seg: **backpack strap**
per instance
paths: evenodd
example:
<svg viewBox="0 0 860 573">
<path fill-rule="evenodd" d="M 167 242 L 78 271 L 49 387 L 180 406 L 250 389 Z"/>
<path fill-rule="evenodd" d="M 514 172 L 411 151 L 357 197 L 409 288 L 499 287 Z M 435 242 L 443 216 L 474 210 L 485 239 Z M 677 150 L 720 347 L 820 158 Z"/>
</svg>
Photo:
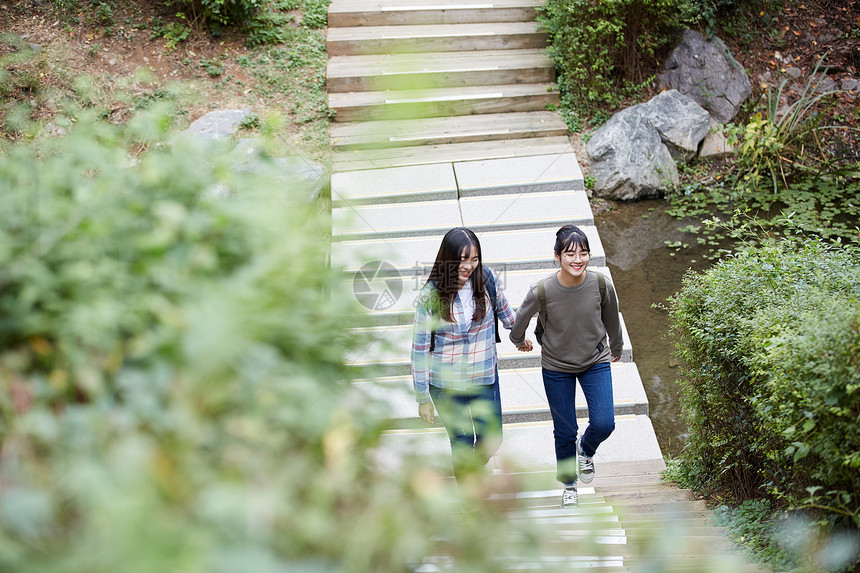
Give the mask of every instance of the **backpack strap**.
<svg viewBox="0 0 860 573">
<path fill-rule="evenodd" d="M 537 342 L 541 346 L 546 323 L 547 321 L 547 308 L 545 282 L 554 275 L 551 275 L 537 282 L 537 291 L 540 308 L 534 332 Z"/>
<path fill-rule="evenodd" d="M 539 319 L 542 324 L 546 325 L 546 297 L 545 280 L 547 279 L 543 279 L 538 282 L 537 287 L 538 299 L 540 307 L 539 315 Z"/>
<path fill-rule="evenodd" d="M 496 309 L 496 296 L 497 292 L 495 280 L 492 274 L 488 269 L 484 268 L 484 281 L 491 300 L 494 319 L 495 339 L 496 343 L 500 343 L 501 339 L 499 329 L 499 321 Z M 430 351 L 431 353 L 435 351 L 435 347 L 436 329 L 431 330 Z"/>
<path fill-rule="evenodd" d="M 602 272 L 592 271 L 597 275 L 600 297 L 601 305 L 601 309 L 605 308 L 606 286 L 606 279 Z"/>
<path fill-rule="evenodd" d="M 484 272 L 485 284 L 490 295 L 494 318 L 495 338 L 496 343 L 500 343 L 501 339 L 499 329 L 499 321 L 496 309 L 496 296 L 497 292 L 495 280 L 492 273 L 488 269 L 484 268 Z"/>
</svg>

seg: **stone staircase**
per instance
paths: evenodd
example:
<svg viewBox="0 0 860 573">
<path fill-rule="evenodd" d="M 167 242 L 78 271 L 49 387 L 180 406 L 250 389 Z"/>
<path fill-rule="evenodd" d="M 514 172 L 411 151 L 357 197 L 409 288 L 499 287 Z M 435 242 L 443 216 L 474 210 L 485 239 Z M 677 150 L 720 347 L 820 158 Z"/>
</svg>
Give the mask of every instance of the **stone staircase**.
<svg viewBox="0 0 860 573">
<path fill-rule="evenodd" d="M 556 228 L 572 221 L 587 233 L 592 249 L 591 268 L 610 276 L 578 164 L 560 117 L 545 107 L 558 102 L 552 63 L 541 51 L 546 39 L 533 22 L 541 0 L 505 0 L 488 3 L 445 3 L 440 0 L 333 0 L 329 8 L 329 102 L 336 115 L 331 132 L 335 171 L 332 177 L 332 263 L 344 267 L 358 300 L 367 306 L 366 347 L 350 356 L 351 363 L 371 368 L 375 377 L 354 384 L 367 395 L 388 402 L 394 427 L 384 435 L 377 460 L 394 472 L 411 452 L 427 453 L 441 472 L 450 473 L 450 447 L 444 429 L 420 422 L 411 388 L 409 361 L 414 303 L 445 232 L 460 225 L 473 229 L 481 240 L 484 263 L 496 270 L 503 293 L 516 309 L 530 285 L 554 271 L 553 246 Z M 612 570 L 680 570 L 702 558 L 731 552 L 730 543 L 710 523 L 710 511 L 684 491 L 658 481 L 664 462 L 649 416 L 648 401 L 625 329 L 622 360 L 612 365 L 616 430 L 594 456 L 598 476 L 590 487 L 581 487 L 579 508 L 560 510 L 560 485 L 554 480 L 555 460 L 551 421 L 540 373 L 540 353 L 518 353 L 503 331 L 499 351 L 504 443 L 490 464 L 496 480 L 515 474 L 524 487 L 510 496 L 510 518 L 552 523 L 562 543 L 582 537 L 586 530 L 600 530 L 600 550 L 591 555 L 548 555 L 544 563 L 523 564 L 523 569 L 539 570 L 545 565 Z M 671 534 L 671 547 L 652 556 L 648 543 Z M 588 422 L 581 390 L 577 407 L 581 432 Z M 427 565 L 445 569 L 445 555 Z"/>
<path fill-rule="evenodd" d="M 448 3 L 438 0 L 334 0 L 329 8 L 328 63 L 327 76 L 330 108 L 336 113 L 331 133 L 336 171 L 465 160 L 559 153 L 569 149 L 565 125 L 558 115 L 544 111 L 559 102 L 553 63 L 544 53 L 546 38 L 534 22 L 540 0 L 508 0 L 496 3 Z"/>
</svg>

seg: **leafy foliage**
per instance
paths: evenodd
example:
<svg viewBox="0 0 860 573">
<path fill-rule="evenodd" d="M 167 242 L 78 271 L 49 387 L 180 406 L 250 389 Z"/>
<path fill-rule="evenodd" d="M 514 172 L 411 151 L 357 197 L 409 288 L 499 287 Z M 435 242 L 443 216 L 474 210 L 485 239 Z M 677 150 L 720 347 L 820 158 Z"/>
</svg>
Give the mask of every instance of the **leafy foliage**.
<svg viewBox="0 0 860 573">
<path fill-rule="evenodd" d="M 720 526 L 726 527 L 732 540 L 744 547 L 755 555 L 759 561 L 776 571 L 784 571 L 791 570 L 799 565 L 797 557 L 788 553 L 779 544 L 780 537 L 779 530 L 778 513 L 775 513 L 770 502 L 766 499 L 754 499 L 745 501 L 735 508 L 731 508 L 725 505 L 715 508 L 714 514 L 716 523 Z"/>
<path fill-rule="evenodd" d="M 177 16 L 177 21 L 164 22 L 159 18 L 153 20 L 150 39 L 161 38 L 165 38 L 167 41 L 166 45 L 167 49 L 175 49 L 178 44 L 186 40 L 192 31 L 186 23 L 184 14 L 180 13 Z"/>
<path fill-rule="evenodd" d="M 549 53 L 554 60 L 559 71 L 559 86 L 562 93 L 571 97 L 567 103 L 576 111 L 591 112 L 597 107 L 618 105 L 624 88 L 642 83 L 649 79 L 649 70 L 656 67 L 658 54 L 672 40 L 675 29 L 691 19 L 690 3 L 686 0 L 613 0 L 598 2 L 583 0 L 548 0 L 542 10 L 540 21 L 550 37 Z"/>
<path fill-rule="evenodd" d="M 768 88 L 763 104 L 753 104 L 755 112 L 744 125 L 728 125 L 729 143 L 735 148 L 734 161 L 726 175 L 709 176 L 700 180 L 687 176 L 677 192 L 670 196 L 671 206 L 668 212 L 677 217 L 706 217 L 711 219 L 695 230 L 703 235 L 699 241 L 717 247 L 725 237 L 733 237 L 742 245 L 756 244 L 762 234 L 782 234 L 789 228 L 828 239 L 835 237 L 854 242 L 860 237 L 857 226 L 860 222 L 860 167 L 854 154 L 835 155 L 826 153 L 822 142 L 826 133 L 852 129 L 844 125 L 821 125 L 834 92 L 821 92 L 825 71 L 818 72 L 823 63 L 822 57 L 797 100 L 780 107 L 785 100 L 785 80 L 774 90 Z M 712 258 L 720 252 L 714 248 Z"/>
<path fill-rule="evenodd" d="M 814 138 L 818 141 L 817 132 L 827 128 L 819 125 L 821 115 L 816 106 L 822 98 L 832 96 L 833 92 L 821 92 L 820 87 L 826 75 L 825 69 L 819 73 L 823 57 L 811 75 L 798 99 L 784 108 L 780 108 L 787 80 L 783 80 L 776 90 L 768 88 L 764 112 L 755 114 L 743 128 L 736 127 L 730 131 L 729 143 L 737 149 L 736 176 L 737 193 L 756 192 L 761 188 L 763 175 L 775 193 L 780 187 L 788 187 L 787 175 L 795 170 L 808 168 L 804 161 L 816 160 L 812 152 L 804 152 L 804 146 Z"/>
<path fill-rule="evenodd" d="M 259 12 L 267 7 L 267 0 L 162 0 L 168 5 L 176 5 L 181 7 L 193 21 L 200 21 L 211 25 L 217 28 L 229 25 L 243 25 L 249 21 Z"/>
<path fill-rule="evenodd" d="M 406 571 L 408 564 L 441 551 L 457 556 L 460 570 L 497 571 L 502 544 L 510 540 L 509 524 L 489 510 L 468 519 L 451 510 L 449 485 L 425 465 L 406 465 L 402 472 L 384 472 L 374 458 L 387 410 L 354 389 L 344 354 L 370 342 L 349 332 L 358 307 L 338 269 L 327 266 L 329 220 L 307 203 L 300 183 L 285 183 L 277 165 L 264 161 L 253 171 L 236 170 L 219 148 L 168 136 L 170 112 L 157 104 L 123 128 L 81 115 L 66 137 L 6 145 L 0 163 L 0 446 L 0 570 L 17 572 L 198 571 Z M 542 535 L 522 529 L 524 556 L 539 554 Z M 151 143 L 148 152 L 132 157 L 126 146 L 145 138 Z"/>
<path fill-rule="evenodd" d="M 671 317 L 678 350 L 685 366 L 682 371 L 683 407 L 691 435 L 683 455 L 684 471 L 696 488 L 737 501 L 769 494 L 786 505 L 820 510 L 834 521 L 860 524 L 860 463 L 856 431 L 860 409 L 860 367 L 856 359 L 860 342 L 860 255 L 856 248 L 834 247 L 810 238 L 799 244 L 785 240 L 720 261 L 704 274 L 687 274 L 682 290 L 671 299 Z"/>
</svg>

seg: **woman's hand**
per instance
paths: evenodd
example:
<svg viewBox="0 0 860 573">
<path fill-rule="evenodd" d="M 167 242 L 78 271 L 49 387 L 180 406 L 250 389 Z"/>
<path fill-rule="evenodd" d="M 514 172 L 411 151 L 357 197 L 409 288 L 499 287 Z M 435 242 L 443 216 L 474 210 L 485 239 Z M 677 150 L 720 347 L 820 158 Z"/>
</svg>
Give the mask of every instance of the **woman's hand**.
<svg viewBox="0 0 860 573">
<path fill-rule="evenodd" d="M 529 352 L 533 350 L 533 345 L 530 339 L 526 338 L 521 345 L 517 345 L 517 349 L 522 352 Z"/>
<path fill-rule="evenodd" d="M 434 424 L 434 417 L 435 412 L 433 403 L 430 401 L 423 403 L 419 404 L 419 414 L 420 418 L 429 424 Z"/>
<path fill-rule="evenodd" d="M 611 361 L 614 362 L 616 362 L 620 360 L 621 358 L 621 356 L 614 356 L 610 355 L 612 359 Z"/>
</svg>

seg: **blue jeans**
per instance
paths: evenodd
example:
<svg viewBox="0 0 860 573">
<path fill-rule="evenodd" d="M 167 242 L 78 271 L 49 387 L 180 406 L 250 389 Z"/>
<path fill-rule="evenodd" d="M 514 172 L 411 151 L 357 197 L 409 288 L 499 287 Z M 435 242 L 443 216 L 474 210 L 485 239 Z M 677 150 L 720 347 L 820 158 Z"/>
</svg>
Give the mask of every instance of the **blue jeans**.
<svg viewBox="0 0 860 573">
<path fill-rule="evenodd" d="M 454 391 L 430 385 L 429 390 L 435 407 L 448 434 L 451 443 L 454 473 L 458 480 L 462 477 L 482 468 L 498 449 L 502 441 L 502 415 L 498 371 L 496 371 L 494 384 L 488 385 L 476 385 L 465 391 Z"/>
<path fill-rule="evenodd" d="M 611 372 L 609 363 L 601 362 L 580 373 L 564 373 L 542 368 L 544 385 L 553 421 L 555 447 L 557 462 L 557 479 L 563 483 L 574 483 L 577 477 L 576 458 L 576 446 L 578 431 L 575 402 L 576 382 L 578 378 L 587 402 L 589 423 L 582 439 L 582 451 L 587 456 L 593 456 L 598 446 L 609 437 L 615 427 Z"/>
</svg>

